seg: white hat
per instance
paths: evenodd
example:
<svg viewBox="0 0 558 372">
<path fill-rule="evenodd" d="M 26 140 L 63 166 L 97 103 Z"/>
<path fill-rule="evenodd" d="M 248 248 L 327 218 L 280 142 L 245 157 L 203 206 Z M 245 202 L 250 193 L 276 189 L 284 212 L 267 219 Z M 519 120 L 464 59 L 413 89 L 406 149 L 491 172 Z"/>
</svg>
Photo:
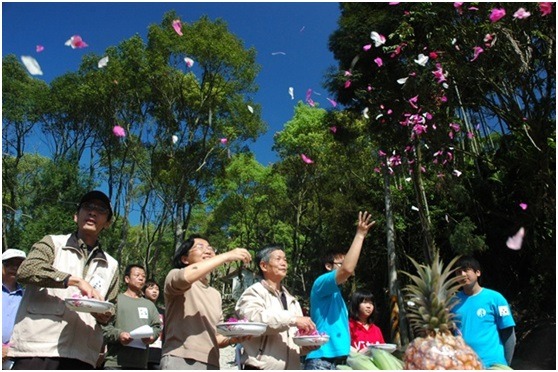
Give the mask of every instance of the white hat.
<svg viewBox="0 0 558 372">
<path fill-rule="evenodd" d="M 26 258 L 26 254 L 24 251 L 17 249 L 7 249 L 2 255 L 2 261 L 5 261 L 14 258 L 21 258 L 25 259 Z"/>
</svg>

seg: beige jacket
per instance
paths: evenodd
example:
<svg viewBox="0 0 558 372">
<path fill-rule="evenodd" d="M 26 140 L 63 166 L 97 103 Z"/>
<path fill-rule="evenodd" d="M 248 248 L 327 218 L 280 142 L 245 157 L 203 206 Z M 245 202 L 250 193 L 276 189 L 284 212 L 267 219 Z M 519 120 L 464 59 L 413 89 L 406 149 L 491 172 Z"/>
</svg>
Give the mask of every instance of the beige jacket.
<svg viewBox="0 0 558 372">
<path fill-rule="evenodd" d="M 9 353 L 10 357 L 56 357 L 77 359 L 92 365 L 96 364 L 103 342 L 102 329 L 90 313 L 78 312 L 68 309 L 65 305 L 64 299 L 79 293 L 79 289 L 73 286 L 66 288 L 49 288 L 27 283 L 26 289 L 16 317 L 13 333 L 10 341 L 11 347 Z M 54 271 L 62 272 L 83 278 L 90 282 L 104 298 L 118 275 L 118 264 L 116 260 L 96 246 L 89 263 L 74 234 L 45 237 L 41 242 L 46 246 L 54 249 L 54 261 L 52 267 Z M 31 261 L 25 262 L 29 265 L 33 264 L 33 252 L 30 252 Z M 21 280 L 25 282 L 25 276 Z"/>
<path fill-rule="evenodd" d="M 266 332 L 262 335 L 243 342 L 244 351 L 241 357 L 241 363 L 263 369 L 279 370 L 294 369 L 301 369 L 300 356 L 300 348 L 291 340 L 297 331 L 295 324 L 295 318 L 303 315 L 300 305 L 296 299 L 283 287 L 287 302 L 287 310 L 284 309 L 279 295 L 262 281 L 247 288 L 236 303 L 235 311 L 239 319 L 246 319 L 251 322 L 260 322 L 268 325 Z"/>
</svg>

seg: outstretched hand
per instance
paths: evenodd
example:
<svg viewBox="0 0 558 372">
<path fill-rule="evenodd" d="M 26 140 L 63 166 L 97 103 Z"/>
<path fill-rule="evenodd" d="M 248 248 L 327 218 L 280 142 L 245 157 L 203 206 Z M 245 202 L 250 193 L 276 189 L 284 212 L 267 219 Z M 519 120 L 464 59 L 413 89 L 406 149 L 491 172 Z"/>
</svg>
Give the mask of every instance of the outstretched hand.
<svg viewBox="0 0 558 372">
<path fill-rule="evenodd" d="M 357 234 L 362 234 L 360 235 L 366 236 L 370 228 L 374 225 L 375 225 L 376 221 L 371 221 L 369 220 L 373 217 L 372 216 L 369 212 L 365 211 L 363 212 L 359 211 L 357 230 Z"/>
</svg>

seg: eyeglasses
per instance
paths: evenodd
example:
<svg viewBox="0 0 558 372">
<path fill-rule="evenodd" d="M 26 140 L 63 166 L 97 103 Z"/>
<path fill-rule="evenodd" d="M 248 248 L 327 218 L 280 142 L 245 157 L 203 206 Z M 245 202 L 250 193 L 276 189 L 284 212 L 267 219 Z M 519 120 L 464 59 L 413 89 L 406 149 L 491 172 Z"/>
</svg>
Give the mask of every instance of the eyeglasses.
<svg viewBox="0 0 558 372">
<path fill-rule="evenodd" d="M 196 249 L 197 249 L 201 251 L 202 252 L 209 251 L 215 253 L 217 253 L 217 250 L 214 248 L 208 245 L 207 246 L 201 243 L 199 243 L 195 245 L 189 250 Z"/>
<path fill-rule="evenodd" d="M 101 214 L 108 214 L 110 210 L 106 207 L 101 205 L 90 202 L 86 202 L 86 203 L 81 204 L 80 208 L 82 208 L 88 211 L 95 211 Z"/>
</svg>

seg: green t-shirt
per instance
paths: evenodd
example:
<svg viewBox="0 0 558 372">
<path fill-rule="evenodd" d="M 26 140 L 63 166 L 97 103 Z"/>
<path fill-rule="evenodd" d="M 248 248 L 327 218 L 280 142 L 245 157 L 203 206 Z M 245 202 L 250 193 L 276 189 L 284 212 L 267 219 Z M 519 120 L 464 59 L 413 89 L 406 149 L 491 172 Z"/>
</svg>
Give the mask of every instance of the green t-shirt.
<svg viewBox="0 0 558 372">
<path fill-rule="evenodd" d="M 141 326 L 148 325 L 152 327 L 154 332 L 154 337 L 156 340 L 161 331 L 161 327 L 159 313 L 154 303 L 144 298 L 132 298 L 124 294 L 120 294 L 117 299 L 116 308 L 116 314 L 114 318 L 108 325 L 103 328 L 104 339 L 108 348 L 105 364 L 106 367 L 114 367 L 138 369 L 146 369 L 148 360 L 148 348 L 143 349 L 122 345 L 119 340 L 120 332 L 129 332 Z"/>
</svg>

